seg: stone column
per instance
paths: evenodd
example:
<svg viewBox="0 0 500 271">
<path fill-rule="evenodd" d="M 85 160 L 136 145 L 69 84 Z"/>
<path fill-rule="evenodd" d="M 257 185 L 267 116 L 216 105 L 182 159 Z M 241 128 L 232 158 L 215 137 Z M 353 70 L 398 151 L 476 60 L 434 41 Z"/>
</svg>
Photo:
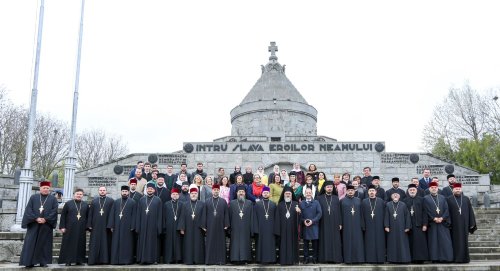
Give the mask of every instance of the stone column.
<svg viewBox="0 0 500 271">
<path fill-rule="evenodd" d="M 22 170 L 21 168 L 20 185 L 17 200 L 17 209 L 15 223 L 11 228 L 11 231 L 15 232 L 24 231 L 26 230 L 21 228 L 21 225 L 26 206 L 31 195 L 32 190 L 33 178 L 33 170 L 23 168 Z"/>
</svg>

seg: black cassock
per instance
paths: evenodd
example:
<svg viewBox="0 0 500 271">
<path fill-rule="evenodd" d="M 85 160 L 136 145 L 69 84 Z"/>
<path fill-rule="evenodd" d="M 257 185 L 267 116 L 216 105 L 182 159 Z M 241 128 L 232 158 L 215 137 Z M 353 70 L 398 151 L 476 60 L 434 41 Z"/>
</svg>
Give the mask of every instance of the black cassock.
<svg viewBox="0 0 500 271">
<path fill-rule="evenodd" d="M 384 228 L 384 221 L 386 202 L 380 198 L 376 197 L 374 198 L 376 199 L 366 198 L 362 201 L 362 213 L 365 227 L 364 238 L 365 261 L 368 263 L 384 263 L 386 254 L 386 236 Z M 373 208 L 373 216 L 371 215 Z"/>
<path fill-rule="evenodd" d="M 319 202 L 322 209 L 322 216 L 319 223 L 319 262 L 324 263 L 339 263 L 343 262 L 341 243 L 341 231 L 339 227 L 342 223 L 342 218 L 341 213 L 340 202 L 337 196 L 333 195 L 328 196 L 324 194 L 317 197 L 316 198 Z"/>
<path fill-rule="evenodd" d="M 473 233 L 477 229 L 475 215 L 468 197 L 463 195 L 457 196 L 453 195 L 447 198 L 447 201 L 449 209 L 451 224 L 451 233 L 453 248 L 454 262 L 459 263 L 469 263 L 470 259 L 468 243 L 468 235 Z"/>
<path fill-rule="evenodd" d="M 44 265 L 52 263 L 53 231 L 57 223 L 57 215 L 58 203 L 56 198 L 50 194 L 46 196 L 41 196 L 41 194 L 36 194 L 31 196 L 25 209 L 21 225 L 23 229 L 27 229 L 20 259 L 19 265 L 24 266 L 30 266 L 38 264 Z M 40 224 L 36 222 L 36 218 L 45 218 L 46 223 Z M 43 202 L 43 210 L 41 213 L 40 210 Z"/>
<path fill-rule="evenodd" d="M 230 224 L 229 213 L 229 209 L 225 200 L 221 198 L 215 198 L 211 197 L 205 201 L 206 209 L 206 224 L 202 227 L 206 229 L 206 249 L 205 264 L 226 264 L 226 248 L 225 227 L 229 228 Z"/>
<path fill-rule="evenodd" d="M 298 214 L 295 209 L 298 204 L 296 201 L 292 201 L 289 203 L 284 202 L 286 201 L 282 201 L 277 204 L 275 219 L 274 230 L 275 235 L 279 236 L 279 263 L 283 265 L 291 265 L 295 264 L 299 262 L 298 235 L 298 227 L 299 223 Z"/>
<path fill-rule="evenodd" d="M 91 228 L 89 247 L 88 265 L 98 264 L 108 264 L 110 260 L 111 238 L 112 238 L 110 229 L 107 228 L 108 221 L 110 217 L 112 207 L 114 200 L 109 197 L 98 197 L 93 199 L 89 207 L 89 212 L 87 224 L 87 228 Z"/>
<path fill-rule="evenodd" d="M 182 206 L 181 202 L 172 200 L 165 203 L 163 209 L 163 214 L 164 224 L 163 224 L 165 236 L 163 250 L 164 263 L 177 263 L 182 261 L 182 237 L 177 229 L 179 220 L 181 216 Z"/>
<path fill-rule="evenodd" d="M 187 202 L 182 204 L 181 216 L 176 229 L 184 231 L 183 242 L 183 260 L 184 264 L 205 264 L 205 232 L 202 227 L 205 225 L 206 216 L 205 203 L 199 200 L 194 201 L 190 200 Z"/>
<path fill-rule="evenodd" d="M 252 231 L 256 237 L 256 262 L 261 263 L 276 263 L 276 245 L 275 236 L 273 231 L 276 220 L 275 221 L 276 204 L 268 199 L 263 199 L 254 204 L 254 211 L 253 224 Z"/>
<path fill-rule="evenodd" d="M 169 190 L 165 187 L 156 187 L 155 190 L 155 195 L 159 197 L 162 201 L 162 204 L 166 203 L 166 202 L 171 200 L 171 194 Z"/>
<path fill-rule="evenodd" d="M 136 203 L 137 205 L 138 203 L 138 201 L 144 196 L 141 193 L 137 192 L 130 192 L 129 197 L 135 201 Z"/>
<path fill-rule="evenodd" d="M 163 230 L 162 219 L 163 209 L 163 205 L 160 199 L 156 196 L 152 195 L 153 196 L 146 195 L 140 199 L 137 210 L 136 219 L 136 224 L 135 228 L 138 234 L 137 247 L 137 262 L 141 264 L 150 264 L 158 262 L 160 256 L 158 251 L 159 241 L 158 237 L 159 237 Z"/>
<path fill-rule="evenodd" d="M 411 262 L 411 256 L 408 235 L 405 230 L 411 230 L 411 221 L 410 214 L 404 202 L 400 201 L 396 203 L 393 201 L 387 202 L 385 213 L 384 226 L 390 229 L 389 233 L 387 235 L 387 261 L 391 263 L 407 263 Z"/>
<path fill-rule="evenodd" d="M 229 212 L 229 216 L 231 228 L 230 253 L 230 261 L 235 262 L 241 262 L 243 261 L 248 262 L 252 260 L 251 249 L 252 240 L 251 242 L 252 233 L 251 229 L 253 217 L 253 207 L 251 201 L 245 199 L 243 203 L 241 203 L 236 199 L 231 201 L 230 200 Z"/>
<path fill-rule="evenodd" d="M 446 262 L 452 262 L 454 258 L 453 256 L 452 243 L 449 229 L 450 225 L 450 220 L 448 206 L 446 199 L 441 195 L 433 196 L 430 194 L 424 197 L 424 208 L 427 215 L 428 227 L 428 232 L 427 234 L 428 238 L 429 258 L 431 261 Z M 443 219 L 442 223 L 435 223 L 432 219 L 440 217 L 444 218 Z"/>
<path fill-rule="evenodd" d="M 342 213 L 342 219 L 343 225 L 342 229 L 344 263 L 363 263 L 365 260 L 363 230 L 365 229 L 363 217 L 361 210 L 361 200 L 358 198 L 351 198 L 347 196 L 340 201 Z"/>
<path fill-rule="evenodd" d="M 111 264 L 133 264 L 135 252 L 133 251 L 134 247 L 135 236 L 134 232 L 136 225 L 136 216 L 137 206 L 135 200 L 127 197 L 114 200 L 110 218 L 108 222 L 108 228 L 113 229 L 112 234 L 111 260 Z"/>
<path fill-rule="evenodd" d="M 412 226 L 409 236 L 410 250 L 412 258 L 412 261 L 428 261 L 428 254 L 427 237 L 426 232 L 422 231 L 422 226 L 427 226 L 427 215 L 423 207 L 423 198 L 416 196 L 413 198 L 408 195 L 403 201 L 405 203 L 410 214 Z"/>
<path fill-rule="evenodd" d="M 71 200 L 71 201 L 66 202 L 62 210 L 60 217 L 59 229 L 65 229 L 65 233 L 63 235 L 58 262 L 59 264 L 66 263 L 82 263 L 86 262 L 86 229 L 88 212 L 89 208 L 87 202 Z"/>
</svg>

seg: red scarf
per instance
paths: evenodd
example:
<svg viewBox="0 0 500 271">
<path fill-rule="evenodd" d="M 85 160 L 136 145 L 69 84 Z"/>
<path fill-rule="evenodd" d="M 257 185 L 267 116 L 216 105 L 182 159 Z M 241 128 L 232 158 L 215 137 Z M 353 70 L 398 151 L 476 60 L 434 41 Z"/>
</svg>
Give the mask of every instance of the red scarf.
<svg viewBox="0 0 500 271">
<path fill-rule="evenodd" d="M 252 185 L 252 190 L 253 194 L 257 197 L 260 197 L 262 193 L 262 188 L 263 190 L 264 185 L 257 186 L 255 182 L 253 182 Z"/>
</svg>

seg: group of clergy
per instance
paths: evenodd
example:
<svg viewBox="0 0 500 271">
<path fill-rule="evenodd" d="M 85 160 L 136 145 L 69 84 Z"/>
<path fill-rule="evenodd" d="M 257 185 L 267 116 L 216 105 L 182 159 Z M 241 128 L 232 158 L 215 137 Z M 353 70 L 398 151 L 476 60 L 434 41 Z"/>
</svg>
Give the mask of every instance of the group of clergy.
<svg viewBox="0 0 500 271">
<path fill-rule="evenodd" d="M 284 186 L 277 204 L 270 199 L 270 188 L 265 186 L 260 197 L 253 202 L 247 198 L 245 186 L 237 186 L 235 198 L 228 203 L 220 196 L 220 184 L 213 184 L 211 197 L 200 201 L 198 186 L 189 187 L 188 199 L 180 199 L 181 190 L 174 188 L 168 192 L 169 198 L 161 197 L 164 191 L 151 182 L 146 184 L 145 196 L 127 186 L 121 186 L 121 196 L 114 200 L 107 195 L 106 187 L 99 187 L 99 195 L 89 204 L 82 200 L 84 191 L 76 188 L 73 199 L 65 203 L 61 213 L 59 230 L 63 234 L 59 262 L 66 265 L 87 263 L 91 265 L 114 264 L 118 265 L 167 263 L 222 265 L 228 262 L 235 264 L 251 263 L 292 265 L 299 263 L 299 239 L 303 240 L 304 263 L 343 263 L 350 264 L 373 263 L 448 262 L 469 263 L 468 235 L 476 230 L 475 218 L 469 198 L 463 195 L 460 183 L 454 183 L 452 188 L 453 194 L 446 198 L 440 194 L 437 181 L 429 183 L 429 194 L 422 197 L 418 195 L 416 184 L 409 184 L 405 199 L 395 189 L 388 202 L 377 196 L 377 187 L 373 185 L 367 187 L 367 198 L 358 197 L 354 186 L 347 184 L 345 197 L 339 200 L 333 181 L 325 181 L 318 193 L 305 186 L 304 199 L 298 201 L 291 186 Z M 40 193 L 31 197 L 25 210 L 22 225 L 27 231 L 19 265 L 30 267 L 36 265 L 45 266 L 52 261 L 53 230 L 57 223 L 57 200 L 49 193 L 50 182 L 41 182 Z M 89 254 L 86 261 L 86 231 L 90 231 Z M 255 240 L 255 261 L 252 256 L 252 240 Z M 135 188 L 136 183 L 130 181 L 129 185 Z M 227 254 L 227 236 L 230 241 Z"/>
</svg>

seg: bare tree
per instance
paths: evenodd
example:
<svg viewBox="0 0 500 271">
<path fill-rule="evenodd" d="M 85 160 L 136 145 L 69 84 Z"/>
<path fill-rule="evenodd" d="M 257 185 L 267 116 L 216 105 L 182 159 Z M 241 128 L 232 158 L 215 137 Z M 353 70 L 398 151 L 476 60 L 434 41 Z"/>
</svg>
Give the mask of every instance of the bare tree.
<svg viewBox="0 0 500 271">
<path fill-rule="evenodd" d="M 86 169 L 91 167 L 117 158 L 125 155 L 128 151 L 127 147 L 120 137 L 112 136 L 108 137 L 104 131 L 95 129 L 89 131 L 85 131 L 79 134 L 76 141 L 75 149 L 77 160 L 77 165 L 79 169 Z"/>
<path fill-rule="evenodd" d="M 484 134 L 495 133 L 495 128 L 498 133 L 498 118 L 496 121 L 496 128 L 493 121 L 494 117 L 492 110 L 492 99 L 486 95 L 482 96 L 467 83 L 461 88 L 451 88 L 448 95 L 443 102 L 435 107 L 432 118 L 426 125 L 423 132 L 423 142 L 425 147 L 428 151 L 432 151 L 438 145 L 439 149 L 448 148 L 451 154 L 458 149 L 458 144 L 461 139 L 467 139 L 480 140 Z"/>
<path fill-rule="evenodd" d="M 22 167 L 24 163 L 26 138 L 27 122 L 27 111 L 20 107 L 14 106 L 7 98 L 7 91 L 5 87 L 0 86 L 0 173 L 7 174 L 12 174 L 17 166 Z"/>
<path fill-rule="evenodd" d="M 49 115 L 39 115 L 37 117 L 34 135 L 33 150 L 33 167 L 36 176 L 48 178 L 55 168 L 61 167 L 68 150 L 69 142 L 69 132 L 67 124 L 59 120 L 53 118 Z"/>
</svg>

